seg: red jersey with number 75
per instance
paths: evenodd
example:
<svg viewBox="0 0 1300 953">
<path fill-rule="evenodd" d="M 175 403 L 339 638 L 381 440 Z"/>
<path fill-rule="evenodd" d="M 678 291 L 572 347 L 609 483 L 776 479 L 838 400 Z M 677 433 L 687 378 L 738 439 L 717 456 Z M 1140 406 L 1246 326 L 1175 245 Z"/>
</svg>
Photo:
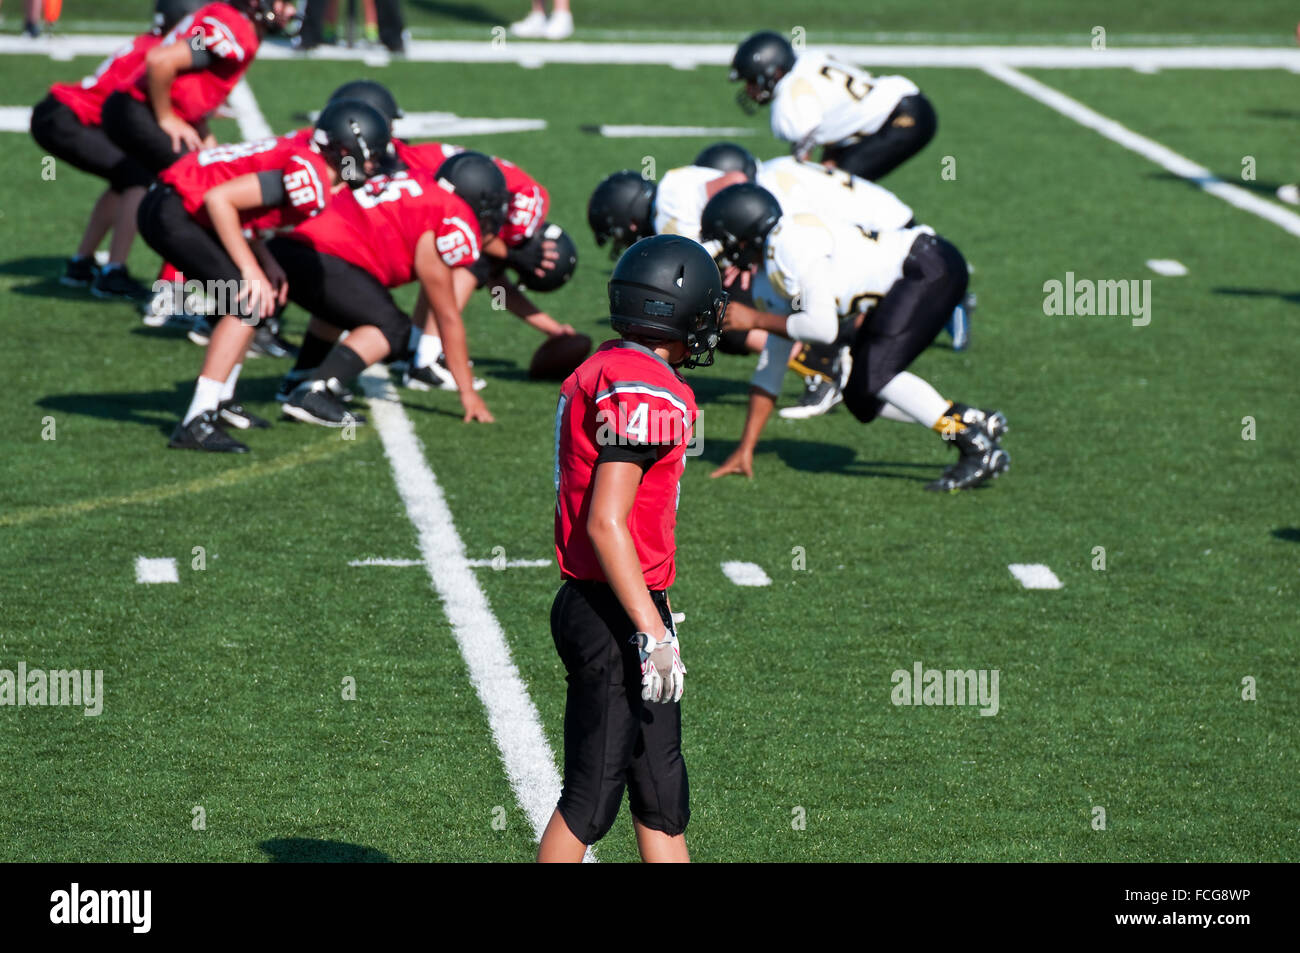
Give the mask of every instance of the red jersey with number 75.
<svg viewBox="0 0 1300 953">
<path fill-rule="evenodd" d="M 339 193 L 323 212 L 298 228 L 289 236 L 364 269 L 390 289 L 413 281 L 416 246 L 425 233 L 433 232 L 435 246 L 444 263 L 451 267 L 470 266 L 480 257 L 481 237 L 474 213 L 464 200 L 427 174 L 414 169 L 373 178 L 360 188 Z"/>
<path fill-rule="evenodd" d="M 649 349 L 632 341 L 614 340 L 605 343 L 563 382 L 556 415 L 556 491 L 555 538 L 557 561 L 564 578 L 607 582 L 586 529 L 596 469 L 603 448 L 640 450 L 643 459 L 654 459 L 645 470 L 627 521 L 648 589 L 665 590 L 675 582 L 675 523 L 686 452 L 698 414 L 692 390 L 670 365 Z"/>
<path fill-rule="evenodd" d="M 161 41 L 163 47 L 182 42 L 197 51 L 206 51 L 210 60 L 203 68 L 182 72 L 174 79 L 171 89 L 172 107 L 177 116 L 192 124 L 208 117 L 230 94 L 253 61 L 261 42 L 261 37 L 250 19 L 225 1 L 208 4 L 180 21 Z M 148 102 L 147 69 L 127 92 L 141 102 Z"/>
<path fill-rule="evenodd" d="M 207 193 L 219 185 L 248 174 L 274 172 L 280 175 L 284 198 L 278 205 L 240 211 L 240 219 L 245 228 L 258 233 L 291 227 L 304 221 L 326 208 L 331 192 L 330 168 L 324 157 L 295 134 L 243 143 L 225 144 L 186 154 L 158 176 L 178 193 L 187 212 L 205 227 L 212 227 L 204 205 Z"/>
</svg>

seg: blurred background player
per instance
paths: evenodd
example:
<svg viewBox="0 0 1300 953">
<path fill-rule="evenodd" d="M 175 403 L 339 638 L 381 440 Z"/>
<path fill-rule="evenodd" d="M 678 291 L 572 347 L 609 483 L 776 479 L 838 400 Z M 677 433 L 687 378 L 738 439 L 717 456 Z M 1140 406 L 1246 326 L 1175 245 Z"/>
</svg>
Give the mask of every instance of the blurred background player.
<svg viewBox="0 0 1300 953">
<path fill-rule="evenodd" d="M 23 9 L 24 25 L 21 34 L 31 38 L 36 38 L 40 36 L 43 17 L 42 8 L 42 0 L 21 0 Z"/>
<path fill-rule="evenodd" d="M 551 609 L 551 634 L 567 673 L 562 793 L 539 845 L 539 862 L 581 862 L 587 847 L 605 835 L 613 825 L 626 790 L 641 857 L 644 861 L 688 862 L 684 832 L 690 817 L 688 779 L 681 747 L 681 700 L 685 677 L 667 592 L 675 580 L 675 524 L 685 453 L 697 415 L 694 394 L 676 369 L 711 364 L 727 300 L 715 262 L 699 244 L 679 236 L 656 236 L 634 245 L 618 261 L 608 286 L 611 325 L 621 339 L 607 341 L 563 383 L 556 414 L 556 557 L 564 580 Z"/>
<path fill-rule="evenodd" d="M 113 226 L 125 190 L 149 184 L 153 174 L 114 143 L 102 128 L 102 110 L 105 100 L 113 93 L 133 85 L 144 68 L 146 56 L 181 19 L 203 6 L 207 0 L 156 0 L 153 28 L 114 52 L 94 72 L 77 83 L 54 83 L 47 97 L 32 109 L 31 135 L 46 152 L 86 172 L 107 180 L 108 186 L 93 206 L 85 231 L 75 253 L 67 261 L 60 282 L 68 287 L 89 287 L 98 275 L 93 254 Z M 115 233 L 109 255 L 111 261 L 124 262 L 134 234 L 134 226 L 124 234 Z"/>
<path fill-rule="evenodd" d="M 797 54 L 789 41 L 780 34 L 761 30 L 740 43 L 732 62 L 730 80 L 745 82 L 736 99 L 748 113 L 758 104 L 771 104 L 771 129 L 776 138 L 789 142 L 796 158 L 804 159 L 821 146 L 821 160 L 874 182 L 922 149 L 934 136 L 938 121 L 931 103 L 910 80 L 898 75 L 876 76 L 815 51 Z"/>
<path fill-rule="evenodd" d="M 525 18 L 510 25 L 510 32 L 517 37 L 531 39 L 564 40 L 574 33 L 574 23 L 570 6 L 570 0 L 553 0 L 551 16 L 547 17 L 543 0 L 532 0 L 530 12 Z"/>
<path fill-rule="evenodd" d="M 728 327 L 761 327 L 771 333 L 751 388 L 750 404 L 740 445 L 712 475 L 741 474 L 752 477 L 753 451 L 775 404 L 791 341 L 831 342 L 839 335 L 842 319 L 869 310 L 851 340 L 852 368 L 843 389 L 844 403 L 859 421 L 869 423 L 878 416 L 925 425 L 957 448 L 960 458 L 926 488 L 938 491 L 970 489 L 996 477 L 1009 466 L 1009 457 L 998 441 L 1007 428 L 1004 415 L 946 400 L 927 382 L 906 369 L 931 342 L 966 291 L 967 269 L 960 252 L 925 226 L 872 235 L 851 224 L 820 219 L 809 212 L 784 217 L 775 196 L 755 184 L 740 184 L 715 195 L 703 213 L 703 237 L 721 243 L 726 260 L 738 268 L 759 269 L 754 295 L 766 310 L 736 306 L 729 312 Z"/>
<path fill-rule="evenodd" d="M 217 452 L 245 452 L 248 448 L 223 430 L 265 428 L 270 424 L 244 409 L 234 393 L 245 356 L 259 326 L 286 304 L 290 290 L 285 272 L 255 235 L 295 227 L 325 209 L 336 186 L 345 179 L 354 187 L 378 169 L 387 148 L 387 123 L 379 113 L 364 103 L 343 100 L 327 107 L 320 115 L 308 144 L 296 135 L 217 147 L 184 156 L 165 171 L 140 206 L 140 230 L 147 243 L 192 279 L 220 283 L 225 293 L 209 296 L 218 302 L 217 319 L 189 408 L 172 436 L 169 447 Z"/>
</svg>

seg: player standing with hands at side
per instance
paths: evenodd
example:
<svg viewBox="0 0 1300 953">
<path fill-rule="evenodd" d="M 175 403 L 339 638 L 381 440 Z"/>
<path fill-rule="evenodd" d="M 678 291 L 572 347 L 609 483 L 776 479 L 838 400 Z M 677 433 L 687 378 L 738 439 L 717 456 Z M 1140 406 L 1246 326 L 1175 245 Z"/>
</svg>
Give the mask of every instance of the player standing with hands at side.
<svg viewBox="0 0 1300 953">
<path fill-rule="evenodd" d="M 562 384 L 556 418 L 556 554 L 564 581 L 551 610 L 551 634 L 567 672 L 563 790 L 539 847 L 538 862 L 581 862 L 587 847 L 603 837 L 614 823 L 626 787 L 641 857 L 648 862 L 688 862 L 684 832 L 690 815 L 687 773 L 681 750 L 681 700 L 685 674 L 666 592 L 674 582 L 676 508 L 688 437 L 698 416 L 693 393 L 676 369 L 711 365 L 727 301 L 717 267 L 702 245 L 681 236 L 656 236 L 637 243 L 620 258 L 608 286 L 611 323 L 622 339 L 607 341 Z"/>
</svg>

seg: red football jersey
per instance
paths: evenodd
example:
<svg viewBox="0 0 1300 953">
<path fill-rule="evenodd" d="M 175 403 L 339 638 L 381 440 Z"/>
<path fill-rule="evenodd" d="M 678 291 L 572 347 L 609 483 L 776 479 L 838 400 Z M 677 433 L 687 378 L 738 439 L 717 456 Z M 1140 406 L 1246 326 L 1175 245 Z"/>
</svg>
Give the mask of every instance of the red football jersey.
<svg viewBox="0 0 1300 953">
<path fill-rule="evenodd" d="M 180 21 L 161 41 L 164 46 L 180 42 L 208 51 L 212 59 L 206 68 L 182 73 L 175 78 L 171 90 L 172 108 L 179 117 L 192 124 L 209 116 L 226 98 L 238 83 L 256 55 L 262 39 L 253 23 L 235 7 L 223 2 L 210 3 Z M 143 70 L 136 83 L 128 91 L 136 99 L 147 103 L 147 75 Z"/>
<path fill-rule="evenodd" d="M 326 210 L 290 234 L 321 252 L 331 254 L 366 270 L 389 289 L 413 281 L 416 244 L 425 233 L 433 232 L 437 250 L 448 267 L 469 266 L 479 258 L 482 242 L 475 216 L 466 202 L 425 172 L 412 170 L 373 178 L 360 188 L 339 192 Z"/>
<path fill-rule="evenodd" d="M 138 36 L 130 43 L 120 48 L 102 62 L 93 74 L 76 83 L 55 84 L 49 89 L 55 99 L 69 107 L 83 124 L 96 126 L 101 124 L 103 103 L 112 93 L 131 87 L 143 72 L 148 51 L 161 42 L 161 36 L 150 33 Z"/>
<path fill-rule="evenodd" d="M 603 445 L 654 444 L 662 448 L 658 459 L 644 473 L 628 523 L 648 589 L 667 589 L 675 581 L 675 523 L 686 449 L 698 414 L 692 390 L 670 365 L 644 346 L 630 341 L 608 340 L 563 383 L 556 414 L 556 490 L 555 539 L 557 562 L 564 578 L 606 581 L 586 529 L 594 472 Z"/>
<path fill-rule="evenodd" d="M 308 145 L 302 145 L 298 133 L 244 143 L 225 144 L 185 155 L 159 175 L 160 180 L 171 185 L 180 196 L 187 212 L 207 228 L 212 225 L 203 204 L 207 192 L 217 186 L 244 175 L 272 171 L 281 172 L 285 195 L 281 205 L 241 211 L 241 221 L 249 231 L 262 232 L 291 227 L 308 219 L 327 207 L 331 191 L 329 166 L 321 155 Z"/>
<path fill-rule="evenodd" d="M 532 237 L 545 219 L 550 199 L 545 188 L 517 165 L 498 157 L 492 157 L 505 178 L 511 201 L 506 220 L 499 234 L 508 246 L 516 247 Z M 422 169 L 434 174 L 445 159 L 462 151 L 463 147 L 436 142 L 414 145 L 395 139 L 396 154 L 408 167 Z"/>
</svg>

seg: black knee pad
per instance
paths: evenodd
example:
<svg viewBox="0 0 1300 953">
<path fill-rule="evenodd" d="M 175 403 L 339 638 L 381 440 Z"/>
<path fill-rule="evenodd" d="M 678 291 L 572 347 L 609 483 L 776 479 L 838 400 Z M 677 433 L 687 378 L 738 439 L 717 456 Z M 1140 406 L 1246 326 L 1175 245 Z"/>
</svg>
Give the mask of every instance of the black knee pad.
<svg viewBox="0 0 1300 953">
<path fill-rule="evenodd" d="M 730 330 L 722 333 L 719 339 L 718 350 L 725 354 L 736 355 L 744 355 L 750 353 L 746 343 L 748 332 L 740 330 Z"/>
</svg>

